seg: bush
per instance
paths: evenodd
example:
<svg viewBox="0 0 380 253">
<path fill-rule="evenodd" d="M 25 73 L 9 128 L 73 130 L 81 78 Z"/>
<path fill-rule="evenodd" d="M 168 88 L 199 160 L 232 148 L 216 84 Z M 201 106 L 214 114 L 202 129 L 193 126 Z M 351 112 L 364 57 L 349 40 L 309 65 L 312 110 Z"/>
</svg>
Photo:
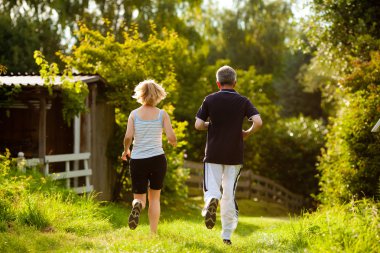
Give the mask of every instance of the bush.
<svg viewBox="0 0 380 253">
<path fill-rule="evenodd" d="M 346 98 L 342 101 L 340 111 L 337 118 L 333 119 L 329 129 L 326 146 L 321 157 L 318 169 L 321 174 L 320 188 L 322 192 L 319 196 L 323 203 L 328 203 L 347 202 L 352 198 L 377 197 L 376 191 L 380 176 L 380 134 L 371 132 L 372 128 L 379 118 L 380 108 L 380 72 L 377 70 L 380 63 L 380 53 L 372 53 L 372 60 L 369 62 L 356 63 L 354 72 L 350 75 L 346 77 L 342 83 L 346 89 L 347 93 Z"/>
<path fill-rule="evenodd" d="M 317 194 L 318 182 L 315 176 L 317 174 L 316 165 L 318 155 L 323 144 L 323 137 L 325 129 L 322 121 L 302 116 L 291 118 L 281 118 L 279 115 L 280 108 L 273 103 L 269 98 L 271 95 L 271 77 L 267 75 L 259 75 L 255 74 L 255 70 L 252 66 L 248 71 L 238 71 L 239 83 L 237 89 L 243 95 L 248 97 L 258 109 L 263 120 L 263 126 L 261 130 L 245 141 L 245 161 L 244 166 L 256 173 L 272 179 L 276 181 L 291 191 L 302 195 L 308 198 L 312 194 Z"/>
<path fill-rule="evenodd" d="M 247 164 L 252 163 L 252 167 L 256 168 L 254 172 L 272 179 L 276 181 L 291 191 L 307 198 L 306 203 L 307 205 L 311 204 L 312 199 L 310 197 L 311 194 L 317 194 L 318 190 L 318 182 L 316 165 L 318 156 L 323 145 L 323 137 L 325 129 L 322 121 L 301 116 L 297 118 L 292 118 L 282 119 L 270 126 L 264 125 L 262 129 L 247 142 L 246 155 L 247 158 L 253 157 L 256 159 L 247 159 Z"/>
</svg>

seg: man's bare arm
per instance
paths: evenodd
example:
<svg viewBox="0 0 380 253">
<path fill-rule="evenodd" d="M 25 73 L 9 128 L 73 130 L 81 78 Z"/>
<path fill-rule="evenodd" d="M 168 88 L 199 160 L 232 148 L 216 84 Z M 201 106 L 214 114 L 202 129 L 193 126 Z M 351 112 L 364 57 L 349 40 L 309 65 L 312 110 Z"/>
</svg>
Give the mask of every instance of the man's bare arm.
<svg viewBox="0 0 380 253">
<path fill-rule="evenodd" d="M 244 139 L 256 132 L 261 128 L 263 123 L 261 119 L 260 115 L 256 115 L 252 117 L 251 116 L 252 123 L 251 127 L 247 130 L 243 130 L 242 133 L 243 133 L 243 137 Z"/>
<path fill-rule="evenodd" d="M 198 118 L 196 118 L 195 124 L 195 128 L 198 130 L 208 130 L 209 122 L 206 122 Z"/>
</svg>

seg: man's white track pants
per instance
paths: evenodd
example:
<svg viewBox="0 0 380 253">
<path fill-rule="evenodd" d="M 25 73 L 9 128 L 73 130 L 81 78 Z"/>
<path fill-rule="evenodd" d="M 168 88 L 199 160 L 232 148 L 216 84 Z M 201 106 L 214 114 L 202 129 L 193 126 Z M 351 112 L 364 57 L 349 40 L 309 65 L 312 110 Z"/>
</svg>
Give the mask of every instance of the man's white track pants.
<svg viewBox="0 0 380 253">
<path fill-rule="evenodd" d="M 204 163 L 204 179 L 203 186 L 205 206 L 207 206 L 210 200 L 213 198 L 220 200 L 220 214 L 222 226 L 222 235 L 221 235 L 223 239 L 230 239 L 231 235 L 237 226 L 238 220 L 238 208 L 237 204 L 235 200 L 235 194 L 237 183 L 239 178 L 242 165 L 226 165 L 210 163 Z M 221 186 L 223 190 L 223 194 L 221 191 Z"/>
</svg>

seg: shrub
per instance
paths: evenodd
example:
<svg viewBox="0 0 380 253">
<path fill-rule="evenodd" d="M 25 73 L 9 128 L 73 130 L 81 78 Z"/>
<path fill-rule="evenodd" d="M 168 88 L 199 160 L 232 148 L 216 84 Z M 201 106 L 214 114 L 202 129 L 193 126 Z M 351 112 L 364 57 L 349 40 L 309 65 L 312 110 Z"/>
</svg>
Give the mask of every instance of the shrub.
<svg viewBox="0 0 380 253">
<path fill-rule="evenodd" d="M 320 187 L 322 192 L 319 196 L 323 203 L 331 202 L 335 203 L 348 201 L 353 197 L 357 198 L 370 197 L 377 197 L 376 191 L 380 176 L 380 135 L 370 131 L 379 118 L 380 108 L 380 72 L 377 70 L 380 63 L 380 53 L 372 53 L 372 60 L 369 62 L 356 63 L 354 72 L 345 78 L 342 83 L 346 89 L 347 93 L 346 97 L 341 103 L 341 108 L 337 117 L 333 119 L 329 129 L 326 146 L 321 157 L 318 169 L 321 175 Z"/>
</svg>

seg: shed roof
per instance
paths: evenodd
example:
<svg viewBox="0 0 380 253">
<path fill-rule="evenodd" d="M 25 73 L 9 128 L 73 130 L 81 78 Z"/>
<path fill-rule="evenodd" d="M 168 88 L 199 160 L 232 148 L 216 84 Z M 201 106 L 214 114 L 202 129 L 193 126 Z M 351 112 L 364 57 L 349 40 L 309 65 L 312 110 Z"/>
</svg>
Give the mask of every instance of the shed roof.
<svg viewBox="0 0 380 253">
<path fill-rule="evenodd" d="M 19 74 L 17 75 L 1 75 L 0 78 L 0 85 L 6 85 L 10 86 L 14 85 L 33 86 L 43 86 L 44 82 L 43 78 L 39 75 L 27 74 Z M 99 75 L 96 75 L 74 74 L 76 75 L 73 75 L 73 81 L 81 81 L 87 83 L 91 83 L 99 81 L 105 82 L 104 81 Z M 55 78 L 53 85 L 61 85 L 62 83 L 62 76 L 58 74 Z"/>
</svg>

